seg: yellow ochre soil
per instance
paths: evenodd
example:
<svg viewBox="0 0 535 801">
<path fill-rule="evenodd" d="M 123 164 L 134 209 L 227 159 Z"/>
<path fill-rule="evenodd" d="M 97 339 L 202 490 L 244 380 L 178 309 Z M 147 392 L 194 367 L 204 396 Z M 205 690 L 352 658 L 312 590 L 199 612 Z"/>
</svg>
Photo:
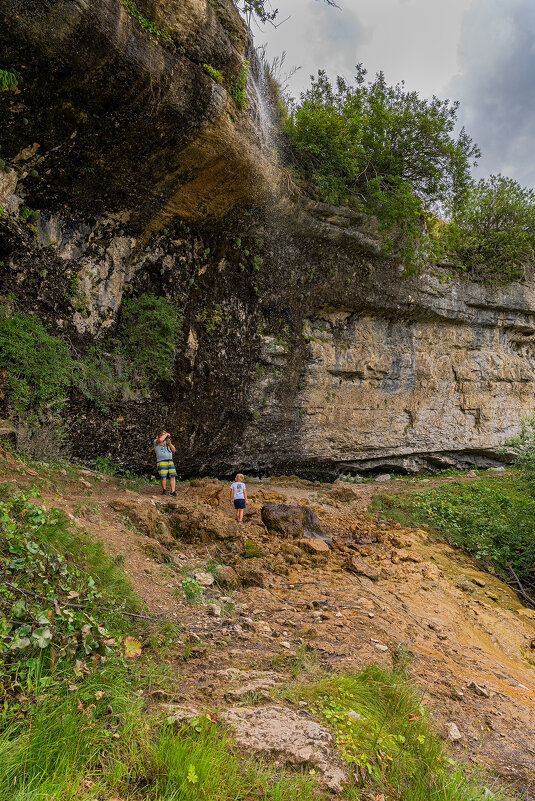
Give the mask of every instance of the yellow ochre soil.
<svg viewBox="0 0 535 801">
<path fill-rule="evenodd" d="M 178 499 L 161 497 L 159 486 L 146 484 L 137 492 L 125 488 L 124 481 L 84 469 L 55 470 L 30 468 L 0 451 L 0 479 L 17 487 L 40 486 L 42 496 L 35 502 L 63 509 L 81 529 L 103 542 L 108 552 L 122 563 L 149 616 L 180 623 L 182 633 L 166 659 L 180 670 L 176 690 L 164 702 L 204 709 L 224 709 L 237 677 L 272 676 L 274 681 L 287 682 L 303 654 L 329 670 L 358 670 L 371 661 L 392 666 L 391 650 L 400 645 L 414 653 L 411 674 L 444 736 L 447 722 L 455 722 L 463 738 L 451 746 L 453 755 L 493 769 L 496 774 L 535 789 L 535 610 L 525 608 L 515 593 L 495 576 L 481 572 L 467 556 L 418 529 L 407 529 L 365 511 L 374 494 L 385 490 L 383 485 L 317 485 L 289 478 L 248 484 L 250 503 L 243 526 L 235 525 L 227 485 L 207 478 L 178 486 Z M 315 552 L 314 547 L 266 530 L 259 511 L 266 502 L 310 505 L 318 515 L 322 529 L 333 541 L 329 552 Z M 240 583 L 233 590 L 220 581 L 205 589 L 203 604 L 187 603 L 180 589 L 184 575 L 207 570 L 207 562 L 216 575 L 214 561 L 232 568 Z M 437 479 L 427 483 L 391 482 L 388 490 L 403 491 L 426 488 L 451 479 Z M 370 574 L 381 573 L 377 581 L 357 573 L 363 559 Z M 219 614 L 230 595 L 235 608 Z"/>
</svg>

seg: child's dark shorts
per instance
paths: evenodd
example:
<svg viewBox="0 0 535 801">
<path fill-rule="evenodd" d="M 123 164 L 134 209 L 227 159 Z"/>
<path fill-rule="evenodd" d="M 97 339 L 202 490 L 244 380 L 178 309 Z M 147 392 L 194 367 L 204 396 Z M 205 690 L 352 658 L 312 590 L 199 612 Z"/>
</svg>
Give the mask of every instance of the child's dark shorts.
<svg viewBox="0 0 535 801">
<path fill-rule="evenodd" d="M 245 499 L 243 498 L 241 499 L 235 499 L 234 502 L 234 508 L 237 509 L 244 509 L 245 507 Z"/>
</svg>

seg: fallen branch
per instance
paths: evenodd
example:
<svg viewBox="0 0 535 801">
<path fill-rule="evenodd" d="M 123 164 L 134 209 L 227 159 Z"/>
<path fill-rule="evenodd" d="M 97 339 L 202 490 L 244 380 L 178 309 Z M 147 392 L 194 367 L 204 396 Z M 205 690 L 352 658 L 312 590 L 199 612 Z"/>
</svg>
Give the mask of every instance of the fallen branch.
<svg viewBox="0 0 535 801">
<path fill-rule="evenodd" d="M 51 605 L 58 604 L 58 606 L 65 608 L 75 608 L 84 609 L 86 608 L 84 604 L 74 603 L 64 603 L 60 602 L 56 599 L 51 599 L 29 590 L 23 589 L 14 585 L 9 582 L 3 581 L 0 585 L 6 587 L 12 591 L 23 595 L 32 597 L 45 602 Z M 149 621 L 160 622 L 162 618 L 157 618 L 151 617 L 116 609 L 113 611 L 125 616 Z M 108 607 L 96 604 L 100 608 L 111 611 Z"/>
<path fill-rule="evenodd" d="M 514 578 L 518 587 L 518 593 L 531 605 L 535 608 L 535 599 L 530 597 L 526 592 L 523 586 L 511 565 L 509 563 L 507 566 Z"/>
</svg>

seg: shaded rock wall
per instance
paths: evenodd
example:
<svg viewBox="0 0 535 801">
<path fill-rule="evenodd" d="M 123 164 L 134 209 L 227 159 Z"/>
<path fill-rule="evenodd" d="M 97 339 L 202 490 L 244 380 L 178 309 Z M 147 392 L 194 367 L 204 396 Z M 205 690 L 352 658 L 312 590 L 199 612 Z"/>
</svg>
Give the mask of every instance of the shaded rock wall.
<svg viewBox="0 0 535 801">
<path fill-rule="evenodd" d="M 21 71 L 20 88 L 0 94 L 2 156 L 8 169 L 0 174 L 0 203 L 7 211 L 0 218 L 0 293 L 16 295 L 20 307 L 35 312 L 82 355 L 96 341 L 116 333 L 122 300 L 146 292 L 167 297 L 184 312 L 183 338 L 172 381 L 158 382 L 102 413 L 74 392 L 70 404 L 72 449 L 82 459 L 111 454 L 129 468 L 148 469 L 152 461 L 147 445 L 162 425 L 174 433 L 181 473 L 231 473 L 235 468 L 334 477 L 341 471 L 375 470 L 386 466 L 414 470 L 440 464 L 495 464 L 495 451 L 531 408 L 535 382 L 535 290 L 528 285 L 495 290 L 453 279 L 437 268 L 420 277 L 404 278 L 396 257 L 384 258 L 373 220 L 358 212 L 317 203 L 300 196 L 270 149 L 265 124 L 266 100 L 256 95 L 258 80 L 250 82 L 248 110 L 239 111 L 226 88 L 252 48 L 232 0 L 143 0 L 138 7 L 172 37 L 172 44 L 151 38 L 117 0 L 0 1 L 0 53 L 5 64 Z M 19 215 L 23 204 L 42 212 L 34 231 Z M 224 86 L 214 82 L 201 64 L 208 63 L 224 72 Z"/>
</svg>

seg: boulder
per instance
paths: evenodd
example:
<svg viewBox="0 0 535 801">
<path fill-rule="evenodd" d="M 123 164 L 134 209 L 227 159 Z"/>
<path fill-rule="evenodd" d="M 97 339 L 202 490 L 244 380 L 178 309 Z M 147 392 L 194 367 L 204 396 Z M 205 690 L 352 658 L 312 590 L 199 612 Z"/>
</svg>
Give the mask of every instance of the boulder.
<svg viewBox="0 0 535 801">
<path fill-rule="evenodd" d="M 304 769 L 317 768 L 319 781 L 333 792 L 340 792 L 347 778 L 331 745 L 332 736 L 328 729 L 312 719 L 305 713 L 300 713 L 287 707 L 269 705 L 271 706 L 237 707 L 223 712 L 225 722 L 231 726 L 237 746 L 247 751 L 258 754 L 269 760 L 276 760 L 281 763 Z"/>
<path fill-rule="evenodd" d="M 261 514 L 262 520 L 268 530 L 281 534 L 289 539 L 294 538 L 298 539 L 307 538 L 322 539 L 331 544 L 332 539 L 322 531 L 317 514 L 308 506 L 267 503 L 262 507 Z"/>
<path fill-rule="evenodd" d="M 257 558 L 251 558 L 237 565 L 237 573 L 241 581 L 244 586 L 253 586 L 264 587 L 265 581 L 265 570 L 262 560 Z"/>
<path fill-rule="evenodd" d="M 224 587 L 233 588 L 237 587 L 239 585 L 240 581 L 239 577 L 235 570 L 230 566 L 224 565 L 219 565 L 216 569 L 216 579 L 219 584 Z"/>
<path fill-rule="evenodd" d="M 378 483 L 385 482 L 389 482 L 391 479 L 391 475 L 387 473 L 385 474 L 381 474 L 375 477 L 375 482 L 380 482 Z"/>
<path fill-rule="evenodd" d="M 296 541 L 296 545 L 309 553 L 319 555 L 328 555 L 330 551 L 329 545 L 324 540 L 313 538 L 304 538 Z"/>
<path fill-rule="evenodd" d="M 194 572 L 194 579 L 200 586 L 205 587 L 209 587 L 213 585 L 215 580 L 214 576 L 211 573 L 203 571 Z"/>
<path fill-rule="evenodd" d="M 340 485 L 330 490 L 328 496 L 333 499 L 339 501 L 343 503 L 350 503 L 356 500 L 357 496 L 357 492 L 350 486 L 344 485 Z"/>
<path fill-rule="evenodd" d="M 355 555 L 350 555 L 345 563 L 345 568 L 358 575 L 361 575 L 373 581 L 379 580 L 380 576 L 380 571 L 369 564 L 364 560 Z"/>
<path fill-rule="evenodd" d="M 285 504 L 267 503 L 262 507 L 261 514 L 262 520 L 269 530 L 283 535 L 289 538 L 303 538 L 305 527 L 305 517 L 303 511 L 303 507 L 297 506 L 290 506 Z"/>
</svg>

